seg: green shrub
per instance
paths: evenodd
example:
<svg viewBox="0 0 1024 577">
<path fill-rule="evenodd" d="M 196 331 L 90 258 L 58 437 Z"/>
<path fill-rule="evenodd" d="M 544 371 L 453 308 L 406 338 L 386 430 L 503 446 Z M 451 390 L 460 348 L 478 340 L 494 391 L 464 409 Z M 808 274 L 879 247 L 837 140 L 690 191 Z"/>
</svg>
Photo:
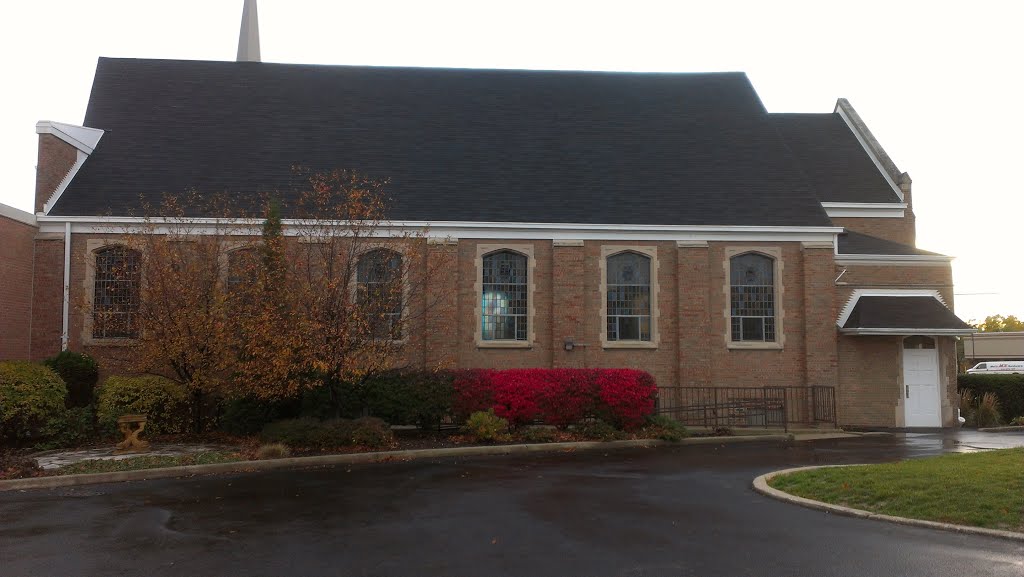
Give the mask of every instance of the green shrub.
<svg viewBox="0 0 1024 577">
<path fill-rule="evenodd" d="M 268 443 L 283 443 L 290 446 L 310 446 L 317 443 L 317 438 L 321 428 L 321 422 L 315 419 L 305 418 L 289 419 L 272 422 L 264 426 L 260 435 L 261 440 Z"/>
<path fill-rule="evenodd" d="M 1012 374 L 987 375 L 983 374 L 965 374 L 958 376 L 958 387 L 960 391 L 967 390 L 971 391 L 975 399 L 982 399 L 985 393 L 991 392 L 997 397 L 1002 414 L 1007 415 L 1024 415 L 1024 375 Z"/>
<path fill-rule="evenodd" d="M 443 417 L 450 413 L 454 394 L 453 381 L 454 377 L 451 371 L 406 370 L 402 371 L 388 371 L 367 379 L 362 385 L 362 389 L 366 412 L 394 425 L 416 425 L 423 429 L 436 429 Z"/>
<path fill-rule="evenodd" d="M 43 363 L 58 373 L 68 388 L 67 407 L 84 407 L 93 403 L 94 390 L 98 380 L 98 366 L 95 360 L 87 354 L 68 351 L 63 351 Z"/>
<path fill-rule="evenodd" d="M 67 388 L 58 374 L 46 366 L 20 361 L 0 361 L 0 437 L 16 443 L 41 437 L 50 423 L 60 416 L 64 409 Z"/>
<path fill-rule="evenodd" d="M 289 457 L 291 452 L 287 445 L 280 443 L 273 443 L 260 446 L 257 450 L 257 458 L 262 460 L 269 459 L 276 459 Z"/>
<path fill-rule="evenodd" d="M 648 418 L 648 423 L 644 430 L 644 436 L 672 442 L 679 442 L 688 436 L 688 432 L 684 425 L 675 419 L 662 415 L 656 415 Z"/>
<path fill-rule="evenodd" d="M 223 412 L 219 421 L 219 427 L 222 431 L 237 435 L 250 435 L 258 433 L 269 423 L 279 420 L 298 417 L 299 411 L 299 403 L 298 399 L 268 400 L 247 396 L 227 400 L 223 405 Z"/>
<path fill-rule="evenodd" d="M 68 408 L 52 420 L 47 426 L 46 432 L 47 440 L 36 445 L 37 449 L 46 450 L 51 449 L 76 447 L 94 440 L 97 435 L 94 412 L 92 406 Z"/>
<path fill-rule="evenodd" d="M 319 429 L 314 433 L 310 446 L 318 448 L 328 448 L 349 446 L 353 444 L 354 434 L 357 422 L 349 419 L 331 419 L 320 423 Z"/>
<path fill-rule="evenodd" d="M 969 427 L 977 427 L 975 408 L 976 410 L 976 405 L 974 395 L 970 389 L 964 389 L 959 392 L 959 404 L 960 416 L 965 419 L 964 426 Z"/>
<path fill-rule="evenodd" d="M 596 419 L 585 422 L 576 429 L 586 439 L 602 441 L 610 441 L 619 440 L 625 438 L 625 433 L 607 422 L 599 419 Z"/>
<path fill-rule="evenodd" d="M 381 419 L 373 417 L 362 417 L 354 421 L 354 428 L 351 435 L 352 443 L 356 445 L 377 449 L 387 448 L 394 443 L 394 435 L 387 423 Z"/>
<path fill-rule="evenodd" d="M 317 448 L 317 449 L 347 446 L 352 445 L 355 426 L 353 421 L 345 419 L 330 420 L 321 422 L 310 418 L 299 418 L 273 422 L 265 426 L 260 436 L 263 441 L 269 443 L 282 443 L 294 447 Z"/>
<path fill-rule="evenodd" d="M 495 415 L 493 408 L 486 411 L 478 411 L 471 414 L 464 425 L 463 430 L 469 436 L 480 442 L 494 442 L 502 440 L 506 437 L 509 425 L 508 420 Z"/>
<path fill-rule="evenodd" d="M 1000 403 L 995 393 L 991 392 L 986 392 L 982 397 L 975 409 L 975 419 L 978 427 L 981 428 L 998 426 L 1001 421 Z"/>
<path fill-rule="evenodd" d="M 1011 425 L 1018 426 L 1024 426 L 1024 416 L 1018 416 L 1011 420 L 1009 424 Z"/>
<path fill-rule="evenodd" d="M 540 426 L 532 426 L 524 429 L 521 433 L 522 439 L 528 443 L 547 443 L 555 441 L 556 437 L 556 430 L 550 427 Z"/>
<path fill-rule="evenodd" d="M 115 433 L 117 429 L 116 420 L 123 414 L 143 414 L 147 416 L 145 431 L 152 435 L 180 433 L 190 431 L 191 417 L 188 393 L 184 387 L 166 378 L 155 376 L 127 377 L 112 376 L 105 380 L 97 390 L 97 420 L 100 430 L 105 433 Z"/>
</svg>

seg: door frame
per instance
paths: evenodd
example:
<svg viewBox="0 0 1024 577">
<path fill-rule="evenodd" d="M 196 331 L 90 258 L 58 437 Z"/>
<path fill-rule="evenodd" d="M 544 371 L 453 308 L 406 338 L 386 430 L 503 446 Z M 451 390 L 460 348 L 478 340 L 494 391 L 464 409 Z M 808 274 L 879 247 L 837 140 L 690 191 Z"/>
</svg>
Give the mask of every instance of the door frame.
<svg viewBox="0 0 1024 577">
<path fill-rule="evenodd" d="M 908 335 L 901 338 L 899 342 L 901 350 L 900 359 L 900 373 L 902 385 L 900 393 L 903 401 L 903 414 L 904 428 L 939 428 L 943 427 L 942 418 L 942 397 L 944 393 L 942 385 L 940 345 L 939 339 L 933 336 L 923 335 Z M 934 350 L 935 392 L 935 408 L 936 420 L 935 424 L 917 425 L 910 425 L 910 406 L 908 394 L 909 388 L 906 377 L 906 350 Z M 922 337 L 930 339 L 935 346 L 931 349 L 907 349 L 905 345 L 906 340 L 914 337 Z"/>
</svg>

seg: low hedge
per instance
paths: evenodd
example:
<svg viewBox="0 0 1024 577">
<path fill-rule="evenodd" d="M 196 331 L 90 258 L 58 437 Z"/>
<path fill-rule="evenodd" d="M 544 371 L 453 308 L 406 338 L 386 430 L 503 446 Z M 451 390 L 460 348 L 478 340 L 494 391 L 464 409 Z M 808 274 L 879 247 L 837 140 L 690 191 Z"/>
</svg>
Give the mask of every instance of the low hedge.
<svg viewBox="0 0 1024 577">
<path fill-rule="evenodd" d="M 958 378 L 958 387 L 959 391 L 968 390 L 979 400 L 984 394 L 990 392 L 995 394 L 999 400 L 1001 415 L 1008 421 L 1020 416 L 1024 416 L 1024 375 L 1018 374 L 998 374 L 994 375 L 974 374 L 960 374 Z"/>
<path fill-rule="evenodd" d="M 657 390 L 653 376 L 643 371 L 628 369 L 512 369 L 460 371 L 454 378 L 455 397 L 453 407 L 457 417 L 491 409 L 497 416 L 508 420 L 512 425 L 521 426 L 539 420 L 564 428 L 578 422 L 585 416 L 594 415 L 620 428 L 633 429 L 643 425 L 646 418 L 654 413 Z"/>
<path fill-rule="evenodd" d="M 190 396 L 183 386 L 169 379 L 157 376 L 126 377 L 120 376 L 112 376 L 105 380 L 97 390 L 97 421 L 100 428 L 104 433 L 113 434 L 117 429 L 116 422 L 118 417 L 125 414 L 147 414 L 146 431 L 151 434 L 164 434 L 183 433 L 190 430 L 191 424 Z"/>
<path fill-rule="evenodd" d="M 374 448 L 384 448 L 394 443 L 394 437 L 388 425 L 381 419 L 369 417 L 354 419 L 334 419 L 323 421 L 311 418 L 288 419 L 271 423 L 264 428 L 260 436 L 262 441 L 268 443 L 281 443 L 288 446 L 318 449 L 328 449 L 346 446 L 359 445 Z"/>
<path fill-rule="evenodd" d="M 43 365 L 20 361 L 2 361 L 0 365 L 0 437 L 9 442 L 18 443 L 26 440 L 38 438 L 48 433 L 47 428 L 50 423 L 60 417 L 64 411 L 67 388 L 64 382 L 56 372 Z"/>
<path fill-rule="evenodd" d="M 87 407 L 93 402 L 94 390 L 98 381 L 98 364 L 90 355 L 68 351 L 62 351 L 53 357 L 46 359 L 45 364 L 59 374 L 67 386 L 68 392 L 67 407 Z"/>
</svg>

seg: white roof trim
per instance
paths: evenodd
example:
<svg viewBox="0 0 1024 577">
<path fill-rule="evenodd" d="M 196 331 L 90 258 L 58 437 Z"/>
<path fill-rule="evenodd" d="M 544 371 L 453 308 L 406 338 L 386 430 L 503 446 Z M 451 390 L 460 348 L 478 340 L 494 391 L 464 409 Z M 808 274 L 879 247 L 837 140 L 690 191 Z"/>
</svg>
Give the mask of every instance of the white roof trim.
<svg viewBox="0 0 1024 577">
<path fill-rule="evenodd" d="M 906 265 L 929 266 L 938 266 L 949 264 L 955 257 L 943 255 L 896 255 L 852 254 L 838 253 L 835 258 L 836 264 L 841 266 L 860 265 Z"/>
<path fill-rule="evenodd" d="M 432 237 L 457 239 L 462 238 L 539 239 L 560 240 L 626 240 L 631 239 L 681 241 L 809 241 L 835 243 L 836 236 L 844 230 L 840 227 L 670 225 L 487 222 L 468 221 L 389 221 L 376 226 L 379 236 L 396 235 L 411 231 L 421 231 Z M 126 228 L 147 223 L 146 219 L 136 217 L 60 216 L 41 215 L 38 219 L 47 230 L 62 231 L 65 222 L 72 223 L 74 233 L 110 233 L 123 232 Z M 238 219 L 229 221 L 210 218 L 196 218 L 181 222 L 157 218 L 148 222 L 169 229 L 186 224 L 198 234 L 211 233 L 228 225 L 237 228 L 236 234 L 258 234 L 264 219 Z M 308 222 L 294 219 L 282 219 L 286 235 L 298 236 Z"/>
<path fill-rule="evenodd" d="M 86 154 L 90 154 L 93 152 L 104 132 L 103 130 L 45 120 L 36 123 L 36 134 L 51 134 L 74 146 Z"/>
<path fill-rule="evenodd" d="M 936 299 L 948 309 L 949 308 L 938 290 L 930 289 L 855 289 L 841 312 L 837 321 L 837 326 L 841 329 L 848 320 L 860 298 L 864 296 L 886 296 L 909 297 L 932 297 Z M 857 329 L 860 330 L 894 330 L 892 329 Z"/>
<path fill-rule="evenodd" d="M 90 154 L 78 149 L 77 154 L 76 162 L 64 177 L 49 198 L 44 204 L 43 209 L 43 215 L 48 214 L 49 212 L 59 199 L 83 165 Z"/>
<path fill-rule="evenodd" d="M 834 112 L 839 114 L 873 162 L 878 170 L 882 174 L 897 196 L 901 201 L 905 200 L 904 195 L 898 184 L 894 181 L 892 177 L 884 167 L 873 149 L 867 142 L 864 137 L 851 120 L 843 107 L 837 102 Z"/>
<path fill-rule="evenodd" d="M 0 203 L 0 215 L 7 218 L 32 226 L 37 226 L 37 220 L 34 214 Z"/>
<path fill-rule="evenodd" d="M 908 205 L 904 202 L 894 203 L 859 203 L 837 202 L 822 202 L 821 205 L 829 217 L 885 218 L 902 218 Z"/>
<path fill-rule="evenodd" d="M 970 335 L 976 333 L 977 329 L 924 329 L 902 328 L 859 328 L 843 329 L 841 328 L 839 332 L 843 334 L 854 335 L 925 335 L 940 336 L 963 335 Z"/>
<path fill-rule="evenodd" d="M 49 121 L 39 121 L 36 125 L 36 134 L 51 134 L 73 146 L 77 149 L 77 155 L 76 162 L 68 172 L 43 206 L 43 214 L 47 214 L 60 198 L 89 156 L 94 150 L 104 133 L 103 130 Z"/>
</svg>

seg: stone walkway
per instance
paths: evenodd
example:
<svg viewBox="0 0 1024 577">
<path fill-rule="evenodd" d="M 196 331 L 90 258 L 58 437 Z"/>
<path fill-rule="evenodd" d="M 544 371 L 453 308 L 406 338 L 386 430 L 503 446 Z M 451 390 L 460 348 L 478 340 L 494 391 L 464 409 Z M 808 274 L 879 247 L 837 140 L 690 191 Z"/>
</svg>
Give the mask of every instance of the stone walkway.
<svg viewBox="0 0 1024 577">
<path fill-rule="evenodd" d="M 148 451 L 144 452 L 115 455 L 113 443 L 109 447 L 105 447 L 83 450 L 48 453 L 34 457 L 39 466 L 45 470 L 52 470 L 85 460 L 119 460 L 144 456 L 148 457 L 157 456 L 177 456 L 214 451 L 232 450 L 232 447 L 222 445 L 178 444 L 153 444 Z"/>
</svg>

